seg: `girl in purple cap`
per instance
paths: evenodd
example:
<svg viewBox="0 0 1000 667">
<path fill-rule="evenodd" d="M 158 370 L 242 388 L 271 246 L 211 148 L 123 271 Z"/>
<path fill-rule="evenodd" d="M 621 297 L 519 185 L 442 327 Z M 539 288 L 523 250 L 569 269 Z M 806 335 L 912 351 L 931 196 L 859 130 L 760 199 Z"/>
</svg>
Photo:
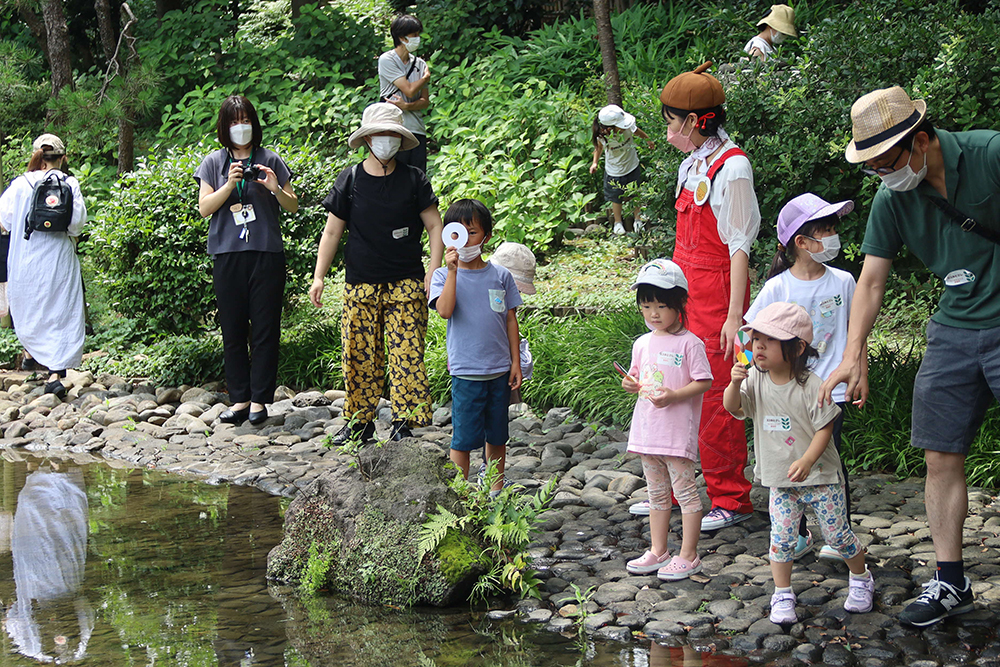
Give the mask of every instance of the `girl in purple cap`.
<svg viewBox="0 0 1000 667">
<path fill-rule="evenodd" d="M 841 362 L 847 341 L 848 322 L 856 281 L 850 273 L 826 264 L 837 256 L 840 246 L 836 228 L 841 218 L 854 210 L 853 201 L 845 201 L 831 204 L 811 192 L 791 199 L 780 211 L 777 226 L 778 248 L 773 259 L 768 279 L 745 316 L 746 321 L 752 321 L 764 307 L 776 302 L 788 302 L 800 305 L 808 312 L 813 324 L 813 344 L 819 355 L 810 368 L 824 381 Z M 846 406 L 845 384 L 839 384 L 832 394 L 841 411 L 834 424 L 833 441 L 836 450 L 840 453 L 843 410 Z M 798 542 L 794 551 L 794 560 L 810 552 L 814 549 L 812 534 L 806 529 L 806 519 L 803 514 L 800 525 Z M 819 552 L 820 559 L 841 560 L 840 554 L 827 544 Z M 850 490 L 846 465 L 843 469 L 848 521 L 850 521 Z M 867 396 L 867 380 L 863 379 L 864 395 Z M 856 404 L 863 405 L 864 398 Z"/>
</svg>

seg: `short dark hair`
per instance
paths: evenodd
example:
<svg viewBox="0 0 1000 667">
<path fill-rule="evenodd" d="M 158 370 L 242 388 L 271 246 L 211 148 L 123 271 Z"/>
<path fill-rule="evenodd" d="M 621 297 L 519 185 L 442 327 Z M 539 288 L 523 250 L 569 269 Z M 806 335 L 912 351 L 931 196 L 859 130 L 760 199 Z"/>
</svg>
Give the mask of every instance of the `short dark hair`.
<svg viewBox="0 0 1000 667">
<path fill-rule="evenodd" d="M 461 199 L 452 203 L 447 210 L 444 217 L 445 224 L 456 221 L 467 225 L 473 221 L 478 222 L 485 236 L 491 236 L 493 228 L 493 221 L 492 216 L 487 208 L 481 201 L 474 199 Z"/>
<path fill-rule="evenodd" d="M 665 105 L 661 105 L 661 115 L 663 119 L 669 121 L 668 116 L 685 118 L 689 114 L 693 113 L 698 117 L 699 121 L 697 126 L 700 134 L 707 137 L 717 136 L 718 129 L 724 125 L 726 118 L 726 111 L 722 105 L 710 108 L 697 110 L 685 110 Z"/>
<path fill-rule="evenodd" d="M 674 310 L 678 311 L 681 324 L 686 328 L 687 324 L 686 313 L 686 305 L 688 298 L 688 292 L 680 287 L 666 289 L 655 285 L 640 283 L 636 289 L 636 303 L 640 306 L 644 303 L 659 302 Z"/>
<path fill-rule="evenodd" d="M 930 140 L 934 139 L 936 135 L 934 128 L 930 120 L 925 116 L 917 126 L 911 130 L 898 142 L 893 145 L 908 145 L 917 133 L 921 132 L 925 132 Z"/>
<path fill-rule="evenodd" d="M 245 114 L 253 128 L 251 143 L 252 147 L 260 147 L 262 143 L 262 129 L 257 113 L 252 103 L 245 97 L 241 95 L 231 95 L 225 100 L 220 108 L 217 123 L 217 136 L 219 143 L 230 150 L 235 148 L 230 137 L 229 129 L 232 122 Z"/>
<path fill-rule="evenodd" d="M 422 24 L 419 19 L 411 15 L 405 14 L 400 14 L 395 17 L 391 23 L 390 28 L 390 34 L 393 40 L 394 47 L 401 45 L 401 39 L 413 33 L 419 33 L 423 31 Z"/>
</svg>

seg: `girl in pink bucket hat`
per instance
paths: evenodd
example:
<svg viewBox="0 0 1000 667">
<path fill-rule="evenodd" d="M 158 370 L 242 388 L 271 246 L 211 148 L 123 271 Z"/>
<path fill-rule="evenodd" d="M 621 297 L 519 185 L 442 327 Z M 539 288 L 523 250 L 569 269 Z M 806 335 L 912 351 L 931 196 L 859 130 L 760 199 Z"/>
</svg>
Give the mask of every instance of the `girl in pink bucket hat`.
<svg viewBox="0 0 1000 667">
<path fill-rule="evenodd" d="M 849 272 L 827 265 L 838 253 L 841 244 L 835 230 L 841 218 L 854 210 L 853 201 L 844 201 L 832 204 L 812 193 L 805 193 L 788 201 L 780 211 L 777 224 L 778 249 L 774 256 L 767 281 L 745 315 L 747 321 L 753 320 L 764 307 L 779 301 L 795 303 L 804 307 L 810 316 L 813 328 L 813 344 L 820 356 L 810 369 L 825 381 L 842 360 L 847 341 L 848 321 L 856 285 L 854 277 Z M 845 383 L 834 389 L 834 401 L 843 409 L 834 426 L 833 441 L 835 448 L 840 451 L 843 411 L 847 404 Z M 796 560 L 814 549 L 813 539 L 803 515 L 794 556 Z M 818 552 L 821 559 L 840 560 L 840 554 L 827 544 Z M 850 519 L 850 488 L 845 467 L 844 475 L 848 519 Z"/>
<path fill-rule="evenodd" d="M 795 595 L 791 587 L 791 573 L 799 523 L 805 506 L 811 506 L 817 515 L 825 542 L 839 552 L 850 568 L 849 591 L 843 607 L 850 613 L 866 613 L 873 607 L 874 581 L 865 564 L 865 550 L 848 524 L 841 462 L 837 450 L 829 445 L 840 408 L 830 403 L 820 406 L 817 397 L 822 380 L 807 368 L 808 361 L 818 356 L 813 346 L 813 322 L 803 306 L 777 301 L 763 308 L 743 330 L 752 333 L 752 367 L 748 368 L 737 360 L 723 398 L 724 407 L 738 419 L 753 418 L 754 425 L 755 476 L 770 490 L 769 509 L 771 528 L 769 556 L 775 591 L 771 599 L 770 621 L 776 624 L 796 623 Z"/>
</svg>

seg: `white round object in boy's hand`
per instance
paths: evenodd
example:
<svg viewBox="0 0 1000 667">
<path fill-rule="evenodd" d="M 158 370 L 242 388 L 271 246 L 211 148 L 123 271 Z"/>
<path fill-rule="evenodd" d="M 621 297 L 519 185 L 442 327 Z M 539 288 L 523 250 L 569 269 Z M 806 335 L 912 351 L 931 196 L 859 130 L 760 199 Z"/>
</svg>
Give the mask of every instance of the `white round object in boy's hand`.
<svg viewBox="0 0 1000 667">
<path fill-rule="evenodd" d="M 442 239 L 445 247 L 461 248 L 465 246 L 468 240 L 468 232 L 464 224 L 457 222 L 452 222 L 445 225 L 442 231 Z"/>
</svg>

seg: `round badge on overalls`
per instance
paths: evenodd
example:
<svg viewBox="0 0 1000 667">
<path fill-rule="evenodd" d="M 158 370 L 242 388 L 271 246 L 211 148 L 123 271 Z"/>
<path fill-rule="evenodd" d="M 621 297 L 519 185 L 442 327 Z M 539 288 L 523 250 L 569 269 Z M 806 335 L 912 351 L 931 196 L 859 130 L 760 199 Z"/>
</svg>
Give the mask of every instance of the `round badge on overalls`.
<svg viewBox="0 0 1000 667">
<path fill-rule="evenodd" d="M 693 196 L 694 205 L 701 206 L 708 200 L 711 189 L 711 180 L 705 176 L 699 176 L 694 179 Z"/>
</svg>

